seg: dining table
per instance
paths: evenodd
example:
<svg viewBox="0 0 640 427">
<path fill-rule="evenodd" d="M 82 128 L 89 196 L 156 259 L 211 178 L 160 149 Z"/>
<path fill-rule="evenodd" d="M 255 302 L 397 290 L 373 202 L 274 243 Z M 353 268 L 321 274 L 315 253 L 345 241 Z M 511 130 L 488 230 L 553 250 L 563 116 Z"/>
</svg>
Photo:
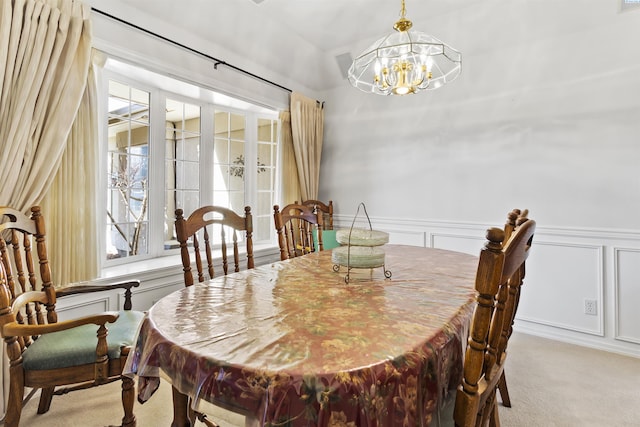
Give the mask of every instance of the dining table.
<svg viewBox="0 0 640 427">
<path fill-rule="evenodd" d="M 246 415 L 247 425 L 274 426 L 374 426 L 441 426 L 440 410 L 447 401 L 451 401 L 461 380 L 465 346 L 475 301 L 474 284 L 479 257 L 460 252 L 415 246 L 388 244 L 384 246 L 384 266 L 380 268 L 356 269 L 334 264 L 330 249 L 214 278 L 174 292 L 157 301 L 148 312 L 138 333 L 135 351 L 130 352 L 123 374 L 137 378 L 139 402 L 151 399 L 163 377 L 173 386 L 174 417 L 171 426 L 189 426 L 187 404 L 197 411 L 203 401 Z"/>
</svg>

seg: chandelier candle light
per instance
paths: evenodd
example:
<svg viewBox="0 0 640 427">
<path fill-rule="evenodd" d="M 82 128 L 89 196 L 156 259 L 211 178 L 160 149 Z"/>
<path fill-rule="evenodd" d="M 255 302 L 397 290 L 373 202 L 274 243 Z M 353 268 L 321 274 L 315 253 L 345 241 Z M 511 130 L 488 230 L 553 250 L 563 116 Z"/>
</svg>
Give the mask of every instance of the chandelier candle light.
<svg viewBox="0 0 640 427">
<path fill-rule="evenodd" d="M 349 82 L 355 87 L 363 91 L 381 95 L 402 95 L 415 93 L 425 90 L 436 89 L 453 80 L 461 73 L 461 53 L 434 37 L 418 31 L 411 30 L 412 22 L 406 18 L 405 1 L 402 0 L 401 16 L 393 27 L 396 32 L 383 37 L 374 43 L 354 60 L 348 72 Z"/>
</svg>

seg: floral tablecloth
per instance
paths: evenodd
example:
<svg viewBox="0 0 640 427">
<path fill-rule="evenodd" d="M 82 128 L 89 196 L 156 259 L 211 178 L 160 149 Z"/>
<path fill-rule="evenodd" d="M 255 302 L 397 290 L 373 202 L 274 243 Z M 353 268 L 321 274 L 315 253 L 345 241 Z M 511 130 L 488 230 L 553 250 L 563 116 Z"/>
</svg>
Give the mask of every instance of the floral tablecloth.
<svg viewBox="0 0 640 427">
<path fill-rule="evenodd" d="M 158 387 L 161 370 L 180 392 L 193 398 L 194 406 L 202 399 L 248 414 L 267 426 L 418 426 L 435 425 L 439 407 L 445 399 L 455 395 L 455 389 L 461 379 L 463 348 L 474 303 L 474 285 L 477 257 L 456 252 L 400 245 L 384 245 L 386 268 L 393 276 L 385 280 L 383 269 L 352 270 L 348 285 L 344 280 L 346 269 L 334 272 L 329 250 L 214 279 L 173 293 L 163 298 L 151 308 L 139 333 L 136 350 L 130 354 L 124 373 L 139 376 L 139 401 L 145 402 Z"/>
</svg>

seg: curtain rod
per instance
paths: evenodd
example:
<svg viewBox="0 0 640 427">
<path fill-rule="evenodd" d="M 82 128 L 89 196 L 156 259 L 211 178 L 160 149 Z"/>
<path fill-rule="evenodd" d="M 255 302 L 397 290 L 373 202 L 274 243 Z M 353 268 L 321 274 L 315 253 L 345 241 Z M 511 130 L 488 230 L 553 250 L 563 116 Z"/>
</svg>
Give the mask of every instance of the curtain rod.
<svg viewBox="0 0 640 427">
<path fill-rule="evenodd" d="M 217 70 L 218 65 L 224 65 L 236 71 L 291 93 L 292 90 L 279 84 L 240 68 L 219 59 L 187 46 L 139 26 L 93 7 L 90 9 L 97 13 L 134 28 L 145 33 L 153 36 L 206 58 L 210 60 L 214 61 L 214 69 Z"/>
</svg>

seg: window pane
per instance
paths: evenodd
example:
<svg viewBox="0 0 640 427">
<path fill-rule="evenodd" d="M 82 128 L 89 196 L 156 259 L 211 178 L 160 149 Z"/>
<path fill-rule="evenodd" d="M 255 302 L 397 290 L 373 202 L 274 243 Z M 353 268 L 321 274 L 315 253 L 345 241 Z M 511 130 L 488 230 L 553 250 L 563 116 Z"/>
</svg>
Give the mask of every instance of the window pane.
<svg viewBox="0 0 640 427">
<path fill-rule="evenodd" d="M 229 133 L 230 138 L 238 140 L 244 141 L 245 137 L 245 119 L 244 115 L 230 114 L 230 126 Z"/>
<path fill-rule="evenodd" d="M 245 151 L 244 150 L 244 141 L 230 141 L 230 155 L 231 163 L 237 165 L 245 165 L 244 155 Z"/>
<path fill-rule="evenodd" d="M 262 118 L 257 121 L 257 132 L 258 136 L 257 149 L 258 160 L 257 169 L 257 205 L 254 210 L 254 220 L 256 224 L 253 229 L 256 233 L 256 241 L 261 240 L 269 240 L 272 235 L 273 226 L 272 213 L 275 202 L 275 185 L 277 133 L 277 128 L 278 122 L 274 120 Z M 267 229 L 260 229 L 261 226 Z"/>
<path fill-rule="evenodd" d="M 261 141 L 270 141 L 272 140 L 271 129 L 271 120 L 265 119 L 258 119 L 258 140 Z"/>
<path fill-rule="evenodd" d="M 258 192 L 258 204 L 256 207 L 256 212 L 272 212 L 273 206 L 274 204 L 270 192 Z"/>
<path fill-rule="evenodd" d="M 256 219 L 254 218 L 254 232 L 253 237 L 254 241 L 265 241 L 270 240 L 271 233 L 271 229 L 276 227 L 273 223 L 273 219 L 269 217 L 260 217 Z"/>
<path fill-rule="evenodd" d="M 240 215 L 244 215 L 245 197 L 244 192 L 231 192 L 230 195 L 230 203 L 229 208 L 234 211 Z"/>
<path fill-rule="evenodd" d="M 216 138 L 214 144 L 214 162 L 221 164 L 228 164 L 230 160 L 229 159 L 229 144 L 228 140 Z"/>
<path fill-rule="evenodd" d="M 229 207 L 230 205 L 230 201 L 229 192 L 225 191 L 214 191 L 213 200 L 213 204 L 219 206 L 225 207 Z"/>
<path fill-rule="evenodd" d="M 258 166 L 273 166 L 272 151 L 272 144 L 258 143 Z"/>
<path fill-rule="evenodd" d="M 176 165 L 177 176 L 176 183 L 176 188 L 183 191 L 188 190 L 198 190 L 199 186 L 199 163 L 193 162 L 179 162 Z M 177 208 L 181 208 L 182 206 L 177 205 Z"/>
<path fill-rule="evenodd" d="M 131 103 L 140 107 L 148 113 L 144 114 L 138 114 L 134 116 L 137 120 L 143 120 L 147 123 L 149 123 L 149 113 L 148 115 L 149 107 L 150 95 L 148 92 L 132 87 L 131 90 Z"/>
<path fill-rule="evenodd" d="M 200 207 L 200 202 L 199 191 L 185 191 L 182 195 L 183 197 L 181 201 L 183 207 L 183 211 L 188 215 L 189 215 L 194 211 Z"/>
<path fill-rule="evenodd" d="M 257 187 L 259 191 L 273 191 L 272 169 L 262 168 L 258 170 Z"/>
<path fill-rule="evenodd" d="M 224 111 L 216 111 L 214 116 L 215 120 L 214 124 L 215 128 L 216 135 L 220 135 L 225 138 L 229 138 L 229 113 Z"/>
<path fill-rule="evenodd" d="M 246 204 L 245 195 L 246 164 L 245 147 L 245 124 L 246 120 L 245 115 L 220 111 L 215 111 L 214 169 L 213 184 L 214 193 L 213 198 L 213 204 L 229 208 L 242 215 Z"/>
<path fill-rule="evenodd" d="M 115 81 L 109 81 L 108 139 L 107 186 L 111 189 L 107 194 L 107 220 L 106 255 L 108 259 L 146 254 L 148 249 L 148 177 L 149 159 L 148 155 L 149 141 L 149 93 Z"/>
<path fill-rule="evenodd" d="M 230 181 L 229 190 L 232 191 L 243 191 L 244 189 L 244 168 L 237 168 L 236 171 L 239 175 L 231 175 L 230 178 L 229 183 Z"/>
<path fill-rule="evenodd" d="M 133 224 L 129 228 L 129 234 L 130 232 L 129 240 L 133 246 L 132 245 L 131 252 L 133 254 L 144 254 L 148 252 L 148 228 L 147 223 L 141 223 Z"/>
<path fill-rule="evenodd" d="M 229 179 L 229 167 L 225 166 L 215 165 L 214 170 L 215 168 L 214 179 L 214 191 L 228 191 L 229 187 L 228 183 Z"/>
<path fill-rule="evenodd" d="M 165 118 L 166 128 L 165 155 L 165 186 L 166 190 L 165 209 L 165 247 L 171 247 L 176 246 L 172 242 L 175 238 L 175 209 L 183 209 L 185 216 L 189 215 L 195 208 L 199 207 L 200 169 L 200 149 L 201 135 L 200 131 L 201 115 L 201 110 L 199 106 L 171 99 L 167 99 L 165 103 L 166 114 Z"/>
<path fill-rule="evenodd" d="M 128 236 L 128 228 L 127 224 L 120 223 L 118 224 L 112 224 L 107 227 L 107 235 L 108 237 L 107 242 L 108 244 L 106 253 L 107 259 L 114 259 L 128 256 L 129 250 L 125 236 Z"/>
</svg>

